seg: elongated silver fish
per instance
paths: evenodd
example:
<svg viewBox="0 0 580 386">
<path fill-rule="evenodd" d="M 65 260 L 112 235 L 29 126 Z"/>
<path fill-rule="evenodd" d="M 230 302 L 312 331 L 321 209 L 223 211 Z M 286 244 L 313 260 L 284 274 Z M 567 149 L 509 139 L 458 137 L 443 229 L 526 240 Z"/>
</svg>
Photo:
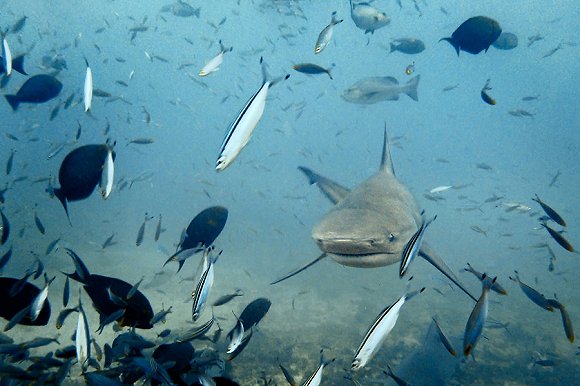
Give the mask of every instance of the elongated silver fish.
<svg viewBox="0 0 580 386">
<path fill-rule="evenodd" d="M 230 354 L 234 352 L 238 348 L 242 342 L 244 335 L 245 331 L 243 323 L 238 317 L 235 327 L 229 332 L 227 336 L 228 344 L 227 348 L 226 353 Z"/>
<path fill-rule="evenodd" d="M 492 284 L 491 290 L 499 294 L 503 295 L 507 295 L 507 290 L 496 281 Z M 467 267 L 463 269 L 466 270 L 464 271 L 470 272 L 475 276 L 481 281 L 483 280 L 484 276 L 483 277 L 484 274 L 476 270 L 472 267 L 470 263 L 467 263 Z"/>
<path fill-rule="evenodd" d="M 75 338 L 75 342 L 77 361 L 81 367 L 83 374 L 86 370 L 91 357 L 90 334 L 88 321 L 82 305 L 80 290 L 79 288 L 79 295 L 78 316 L 76 332 Z"/>
<path fill-rule="evenodd" d="M 93 90 L 93 82 L 92 71 L 90 67 L 87 59 L 85 57 L 85 62 L 87 67 L 85 76 L 84 87 L 83 100 L 84 102 L 85 112 L 87 112 L 91 109 Z"/>
<path fill-rule="evenodd" d="M 214 267 L 215 259 L 209 256 L 210 255 L 205 255 L 203 259 L 207 259 L 207 268 L 204 270 L 199 279 L 192 294 L 193 301 L 192 312 L 192 320 L 195 321 L 198 319 L 206 304 L 209 293 L 213 285 L 214 277 Z M 204 265 L 206 264 L 204 261 Z"/>
<path fill-rule="evenodd" d="M 509 277 L 509 279 L 519 284 L 520 287 L 526 296 L 536 304 L 541 307 L 549 311 L 553 312 L 554 310 L 553 304 L 540 293 L 536 290 L 528 285 L 524 283 L 520 280 L 518 271 L 514 271 L 515 273 L 515 278 Z"/>
<path fill-rule="evenodd" d="M 2 54 L 4 69 L 6 76 L 10 76 L 12 72 L 12 55 L 5 34 L 4 34 L 2 42 Z"/>
<path fill-rule="evenodd" d="M 376 318 L 368 330 L 354 356 L 351 368 L 353 370 L 357 370 L 365 366 L 377 351 L 395 325 L 402 307 L 405 302 L 417 294 L 424 291 L 425 287 L 420 290 L 402 296 L 395 302 L 383 310 Z"/>
<path fill-rule="evenodd" d="M 50 281 L 45 273 L 45 285 L 33 301 L 30 312 L 30 317 L 33 322 L 38 318 L 46 300 L 48 296 L 48 292 L 49 286 L 55 278 L 54 276 Z"/>
<path fill-rule="evenodd" d="M 331 363 L 335 360 L 334 358 L 331 360 L 325 360 L 323 355 L 323 351 L 321 349 L 320 355 L 320 359 L 319 366 L 302 385 L 303 386 L 319 386 L 321 383 L 322 379 L 322 375 L 324 367 Z"/>
<path fill-rule="evenodd" d="M 496 278 L 492 279 L 484 274 L 482 293 L 470 315 L 467 322 L 464 335 L 464 355 L 467 356 L 471 353 L 480 337 L 483 330 L 488 313 L 488 293 Z"/>
<path fill-rule="evenodd" d="M 100 184 L 101 195 L 103 199 L 107 199 L 112 191 L 114 178 L 114 165 L 112 151 L 109 147 L 101 175 Z"/>
<path fill-rule="evenodd" d="M 224 62 L 224 54 L 232 51 L 233 47 L 226 48 L 222 43 L 221 39 L 219 42 L 220 46 L 220 52 L 214 57 L 208 61 L 200 71 L 199 74 L 200 78 L 208 75 L 219 70 L 220 65 Z"/>
<path fill-rule="evenodd" d="M 330 23 L 321 31 L 319 35 L 314 49 L 314 54 L 318 54 L 323 51 L 330 41 L 332 37 L 333 33 L 333 29 L 334 25 L 338 24 L 343 22 L 343 19 L 338 20 L 336 17 L 336 11 L 332 13 Z"/>
<path fill-rule="evenodd" d="M 405 275 L 409 266 L 415 257 L 418 253 L 421 247 L 423 237 L 427 227 L 437 218 L 436 214 L 432 219 L 426 222 L 424 220 L 418 230 L 413 235 L 407 243 L 403 250 L 401 263 L 400 267 L 399 274 L 401 278 Z"/>
<path fill-rule="evenodd" d="M 166 316 L 170 313 L 172 313 L 172 306 L 171 306 L 167 309 L 163 309 L 154 315 L 150 321 L 150 324 L 153 325 L 161 321 L 165 321 Z"/>
<path fill-rule="evenodd" d="M 563 218 L 553 209 L 542 201 L 537 194 L 535 194 L 535 198 L 532 198 L 532 200 L 538 203 L 549 217 L 558 224 L 564 227 L 568 226 L 567 225 Z"/>
<path fill-rule="evenodd" d="M 444 334 L 435 317 L 431 317 L 434 322 L 436 326 L 439 336 L 440 340 L 447 350 L 452 356 L 457 356 L 456 350 L 453 347 L 451 343 L 445 334 Z"/>
<path fill-rule="evenodd" d="M 264 111 L 269 88 L 283 79 L 287 79 L 289 74 L 283 78 L 279 78 L 269 81 L 265 65 L 261 57 L 260 62 L 262 66 L 263 81 L 261 86 L 248 101 L 239 113 L 233 123 L 228 130 L 220 147 L 219 155 L 216 164 L 216 170 L 221 171 L 228 167 L 240 153 L 242 149 L 246 146 Z"/>
</svg>

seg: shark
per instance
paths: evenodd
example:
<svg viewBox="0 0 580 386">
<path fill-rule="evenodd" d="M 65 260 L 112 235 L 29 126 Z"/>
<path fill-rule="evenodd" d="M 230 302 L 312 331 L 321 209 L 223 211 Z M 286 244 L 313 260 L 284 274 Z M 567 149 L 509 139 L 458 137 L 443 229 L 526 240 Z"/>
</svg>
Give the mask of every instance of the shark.
<svg viewBox="0 0 580 386">
<path fill-rule="evenodd" d="M 328 256 L 341 265 L 352 267 L 369 268 L 388 266 L 401 261 L 404 248 L 422 225 L 422 214 L 415 199 L 409 190 L 396 176 L 391 156 L 385 124 L 381 163 L 378 171 L 359 184 L 356 188 L 351 190 L 330 179 L 320 175 L 306 167 L 300 166 L 299 170 L 305 174 L 311 185 L 316 185 L 334 205 L 312 230 L 312 237 L 322 252 L 319 257 L 305 265 L 276 280 L 272 284 L 285 280 L 303 271 Z M 473 300 L 478 301 L 465 287 L 453 272 L 427 242 L 423 241 L 417 254 L 430 263 L 447 277 Z"/>
</svg>

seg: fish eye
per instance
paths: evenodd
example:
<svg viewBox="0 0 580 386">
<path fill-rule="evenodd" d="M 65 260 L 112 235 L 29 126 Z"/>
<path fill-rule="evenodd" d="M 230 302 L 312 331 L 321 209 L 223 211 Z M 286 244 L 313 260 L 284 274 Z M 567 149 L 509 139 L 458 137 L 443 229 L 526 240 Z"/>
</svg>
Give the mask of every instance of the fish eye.
<svg viewBox="0 0 580 386">
<path fill-rule="evenodd" d="M 394 241 L 396 237 L 393 233 L 389 233 L 388 238 L 390 242 L 393 242 Z"/>
</svg>

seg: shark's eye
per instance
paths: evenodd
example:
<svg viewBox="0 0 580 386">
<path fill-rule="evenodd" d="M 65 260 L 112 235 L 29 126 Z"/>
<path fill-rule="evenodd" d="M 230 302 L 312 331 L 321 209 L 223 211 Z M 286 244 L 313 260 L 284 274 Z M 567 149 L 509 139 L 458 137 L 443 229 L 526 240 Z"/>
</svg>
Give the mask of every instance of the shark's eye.
<svg viewBox="0 0 580 386">
<path fill-rule="evenodd" d="M 389 234 L 388 238 L 390 242 L 393 242 L 395 239 L 396 238 L 394 234 L 393 233 L 389 233 Z"/>
</svg>

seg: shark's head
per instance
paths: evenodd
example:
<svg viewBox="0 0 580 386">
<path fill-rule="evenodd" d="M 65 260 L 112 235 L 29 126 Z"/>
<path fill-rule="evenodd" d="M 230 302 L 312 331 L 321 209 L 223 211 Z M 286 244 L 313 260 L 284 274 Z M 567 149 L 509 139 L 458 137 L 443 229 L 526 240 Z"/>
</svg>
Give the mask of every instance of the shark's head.
<svg viewBox="0 0 580 386">
<path fill-rule="evenodd" d="M 374 210 L 353 208 L 344 209 L 330 211 L 313 229 L 312 236 L 321 250 L 342 265 L 357 267 L 377 267 L 393 264 L 401 260 L 402 252 L 406 244 L 417 229 L 417 221 L 409 211 L 398 211 L 385 222 L 385 215 L 377 215 Z"/>
</svg>

